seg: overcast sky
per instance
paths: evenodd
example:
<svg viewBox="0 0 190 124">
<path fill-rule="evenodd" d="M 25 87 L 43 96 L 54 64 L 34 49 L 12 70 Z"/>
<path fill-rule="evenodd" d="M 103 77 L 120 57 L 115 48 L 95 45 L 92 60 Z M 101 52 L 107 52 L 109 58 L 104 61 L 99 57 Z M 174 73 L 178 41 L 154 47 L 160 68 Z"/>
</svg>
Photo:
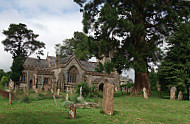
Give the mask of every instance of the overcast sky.
<svg viewBox="0 0 190 124">
<path fill-rule="evenodd" d="M 33 29 L 34 33 L 39 34 L 38 40 L 42 41 L 46 44 L 46 48 L 44 52 L 45 56 L 41 58 L 45 58 L 47 54 L 48 51 L 50 55 L 55 56 L 55 50 L 54 48 L 55 44 L 60 43 L 65 39 L 67 38 L 71 38 L 73 35 L 74 31 L 82 31 L 82 13 L 79 12 L 79 6 L 72 1 L 74 0 L 0 0 L 0 41 L 4 40 L 6 38 L 5 37 L 2 33 L 3 30 L 7 30 L 11 22 L 16 24 L 21 23 L 27 24 L 28 29 Z M 0 68 L 4 69 L 6 71 L 10 70 L 10 67 L 12 63 L 11 53 L 4 52 L 4 47 L 2 43 L 0 43 Z"/>
<path fill-rule="evenodd" d="M 32 29 L 33 30 L 35 34 L 39 34 L 38 40 L 43 41 L 46 45 L 46 50 L 45 48 L 44 53 L 45 55 L 41 58 L 46 58 L 48 51 L 50 56 L 55 56 L 55 50 L 54 48 L 55 44 L 60 43 L 65 39 L 70 38 L 73 36 L 74 31 L 82 31 L 82 14 L 79 10 L 79 6 L 71 0 L 0 0 L 0 42 L 5 39 L 5 37 L 2 33 L 3 30 L 7 30 L 10 24 L 12 23 L 16 24 L 23 23 L 27 25 L 28 29 Z M 12 63 L 12 57 L 10 53 L 4 51 L 4 47 L 2 43 L 0 43 L 0 69 L 2 69 L 5 71 L 10 71 L 10 67 Z M 130 72 L 127 71 L 122 74 L 125 75 L 129 75 L 129 77 L 134 79 L 133 72 L 129 71 Z"/>
</svg>

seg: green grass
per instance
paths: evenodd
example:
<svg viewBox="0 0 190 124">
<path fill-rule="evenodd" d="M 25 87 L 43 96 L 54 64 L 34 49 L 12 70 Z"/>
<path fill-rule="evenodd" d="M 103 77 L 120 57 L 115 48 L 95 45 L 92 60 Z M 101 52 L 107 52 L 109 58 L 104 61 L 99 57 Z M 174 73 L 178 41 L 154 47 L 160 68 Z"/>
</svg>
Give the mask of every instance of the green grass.
<svg viewBox="0 0 190 124">
<path fill-rule="evenodd" d="M 143 97 L 131 97 L 128 95 L 121 96 L 119 92 L 115 94 L 114 101 L 114 115 L 111 116 L 103 114 L 102 110 L 101 108 L 85 109 L 77 109 L 77 115 L 76 119 L 69 119 L 69 109 L 63 108 L 62 106 L 63 102 L 63 98 L 57 98 L 58 106 L 56 106 L 53 99 L 31 100 L 31 103 L 25 103 L 14 101 L 12 107 L 8 103 L 8 99 L 0 97 L 0 124 L 34 124 L 42 124 L 69 123 L 75 123 L 79 124 L 83 123 L 87 124 L 92 123 L 97 123 L 101 124 L 108 123 L 116 123 L 120 124 L 125 123 L 140 123 L 144 124 L 151 123 L 157 123 L 176 124 L 183 123 L 190 124 L 190 110 L 189 101 L 180 101 L 176 100 L 162 99 L 158 97 L 151 97 L 147 100 L 143 99 Z"/>
</svg>

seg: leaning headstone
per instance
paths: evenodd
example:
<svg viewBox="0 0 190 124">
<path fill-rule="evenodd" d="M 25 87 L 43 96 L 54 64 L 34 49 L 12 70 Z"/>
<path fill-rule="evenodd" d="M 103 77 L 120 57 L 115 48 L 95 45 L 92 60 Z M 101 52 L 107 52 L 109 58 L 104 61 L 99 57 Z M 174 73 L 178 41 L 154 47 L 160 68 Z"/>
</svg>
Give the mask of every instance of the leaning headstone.
<svg viewBox="0 0 190 124">
<path fill-rule="evenodd" d="M 77 118 L 76 117 L 76 106 L 73 102 L 71 106 L 70 105 L 69 117 L 73 119 Z"/>
<path fill-rule="evenodd" d="M 110 84 L 111 83 L 107 83 L 104 85 L 103 92 L 103 100 L 102 104 L 104 113 L 109 114 L 107 115 L 112 115 L 113 113 L 113 106 L 114 92 L 114 85 Z"/>
<path fill-rule="evenodd" d="M 146 88 L 144 86 L 143 91 L 144 99 L 148 99 L 148 96 Z"/>
<path fill-rule="evenodd" d="M 172 88 L 171 86 L 170 93 L 170 99 L 174 99 L 175 100 L 176 87 L 174 85 Z"/>
<path fill-rule="evenodd" d="M 178 95 L 178 100 L 183 100 L 183 94 L 181 90 Z"/>
</svg>

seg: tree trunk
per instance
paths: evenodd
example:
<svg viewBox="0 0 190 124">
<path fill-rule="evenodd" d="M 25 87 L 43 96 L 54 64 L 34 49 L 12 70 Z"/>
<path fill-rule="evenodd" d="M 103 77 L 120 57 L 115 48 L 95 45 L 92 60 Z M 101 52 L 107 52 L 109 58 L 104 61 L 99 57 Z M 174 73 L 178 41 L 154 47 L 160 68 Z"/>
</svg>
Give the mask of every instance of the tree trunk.
<svg viewBox="0 0 190 124">
<path fill-rule="evenodd" d="M 150 86 L 149 77 L 147 72 L 143 73 L 139 72 L 135 72 L 135 82 L 132 93 L 130 94 L 132 95 L 136 94 L 136 96 L 139 92 L 143 91 L 143 87 L 145 87 L 147 91 L 147 93 L 148 95 L 151 91 Z"/>
</svg>

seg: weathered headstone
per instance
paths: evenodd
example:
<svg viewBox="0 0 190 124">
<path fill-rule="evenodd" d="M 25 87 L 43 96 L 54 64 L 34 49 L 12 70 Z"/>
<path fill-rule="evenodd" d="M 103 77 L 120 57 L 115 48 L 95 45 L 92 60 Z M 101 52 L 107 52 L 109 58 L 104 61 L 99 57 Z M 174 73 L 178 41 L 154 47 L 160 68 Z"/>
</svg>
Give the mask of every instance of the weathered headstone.
<svg viewBox="0 0 190 124">
<path fill-rule="evenodd" d="M 69 101 L 69 97 L 67 92 L 66 97 L 66 101 Z"/>
<path fill-rule="evenodd" d="M 114 85 L 110 84 L 111 83 L 106 83 L 105 85 L 104 83 L 103 94 L 103 100 L 102 104 L 104 113 L 109 114 L 107 115 L 112 115 L 113 113 L 113 107 L 114 93 Z"/>
<path fill-rule="evenodd" d="M 60 93 L 60 89 L 57 90 L 57 94 L 59 97 Z"/>
<path fill-rule="evenodd" d="M 183 94 L 181 90 L 178 94 L 178 100 L 183 100 Z"/>
<path fill-rule="evenodd" d="M 73 102 L 71 106 L 70 105 L 69 117 L 73 119 L 77 118 L 76 117 L 76 106 Z"/>
<path fill-rule="evenodd" d="M 145 87 L 143 87 L 143 91 L 144 99 L 148 99 L 148 96 L 147 91 Z"/>
<path fill-rule="evenodd" d="M 175 93 L 176 95 L 176 90 L 177 90 L 175 86 L 173 86 L 172 88 L 171 86 L 170 93 L 170 99 L 174 99 L 175 101 L 175 95 L 176 97 Z"/>
<path fill-rule="evenodd" d="M 118 92 L 118 88 L 116 87 L 115 86 L 115 91 Z"/>
<path fill-rule="evenodd" d="M 76 99 L 81 100 L 83 100 L 84 99 L 82 95 L 82 87 L 80 87 L 80 96 Z"/>
<path fill-rule="evenodd" d="M 10 78 L 9 85 L 9 104 L 12 105 L 12 92 L 14 88 L 14 83 Z"/>
</svg>

